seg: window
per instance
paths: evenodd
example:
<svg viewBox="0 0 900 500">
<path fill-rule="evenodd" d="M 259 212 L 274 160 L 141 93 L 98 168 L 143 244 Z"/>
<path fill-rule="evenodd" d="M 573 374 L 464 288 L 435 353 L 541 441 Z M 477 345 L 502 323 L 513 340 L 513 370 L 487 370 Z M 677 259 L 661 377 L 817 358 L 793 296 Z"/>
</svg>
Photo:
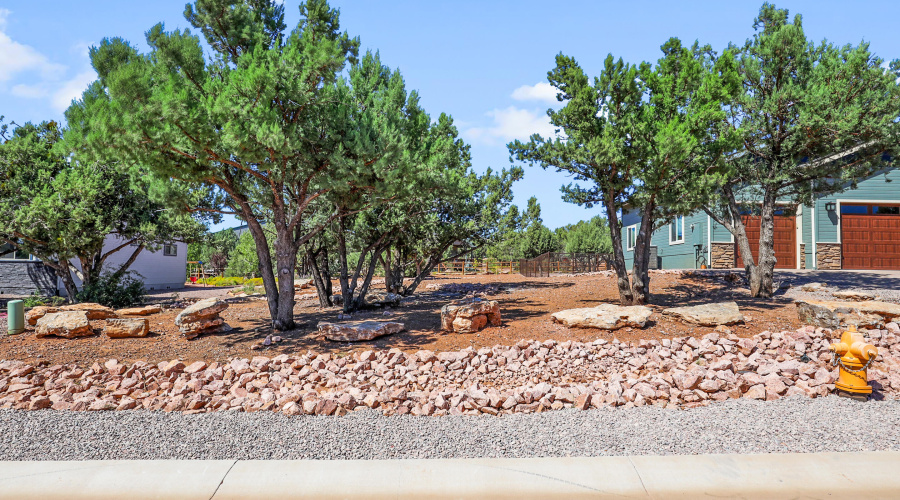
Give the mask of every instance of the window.
<svg viewBox="0 0 900 500">
<path fill-rule="evenodd" d="M 676 216 L 674 220 L 670 225 L 669 244 L 679 244 L 684 243 L 684 220 L 683 216 Z"/>
<path fill-rule="evenodd" d="M 163 252 L 165 256 L 177 256 L 177 246 L 175 245 L 167 245 L 169 244 L 163 246 Z"/>
<path fill-rule="evenodd" d="M 33 260 L 32 256 L 17 249 L 8 243 L 3 243 L 5 244 L 0 244 L 0 259 L 25 260 Z"/>
<path fill-rule="evenodd" d="M 900 215 L 900 206 L 872 206 L 872 213 L 876 215 Z"/>
<path fill-rule="evenodd" d="M 842 204 L 840 208 L 841 214 L 868 214 L 868 206 L 862 205 L 846 205 Z"/>
<path fill-rule="evenodd" d="M 635 246 L 636 239 L 637 225 L 634 225 L 626 227 L 626 250 L 632 250 Z"/>
</svg>

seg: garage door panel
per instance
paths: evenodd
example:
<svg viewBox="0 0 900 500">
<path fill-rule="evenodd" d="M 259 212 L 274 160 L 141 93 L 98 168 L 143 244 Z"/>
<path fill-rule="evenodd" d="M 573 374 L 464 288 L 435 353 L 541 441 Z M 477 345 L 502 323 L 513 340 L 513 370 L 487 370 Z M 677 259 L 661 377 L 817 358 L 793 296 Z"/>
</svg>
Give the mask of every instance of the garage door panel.
<svg viewBox="0 0 900 500">
<path fill-rule="evenodd" d="M 776 216 L 774 231 L 774 249 L 776 260 L 776 268 L 783 269 L 796 269 L 796 221 L 794 216 Z M 745 230 L 750 244 L 754 262 L 759 262 L 760 216 L 743 216 L 742 220 L 745 226 Z M 740 251 L 735 243 L 735 267 L 743 267 L 743 261 L 740 255 Z"/>
<path fill-rule="evenodd" d="M 900 270 L 900 216 L 894 215 L 879 215 L 871 214 L 841 214 L 842 268 L 849 269 Z"/>
</svg>

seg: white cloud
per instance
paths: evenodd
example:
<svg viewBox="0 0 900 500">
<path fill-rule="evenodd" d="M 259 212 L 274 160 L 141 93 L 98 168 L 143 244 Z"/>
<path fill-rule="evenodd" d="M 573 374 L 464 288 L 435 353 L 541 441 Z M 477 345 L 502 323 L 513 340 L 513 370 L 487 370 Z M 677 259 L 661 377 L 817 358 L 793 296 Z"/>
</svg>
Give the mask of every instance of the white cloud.
<svg viewBox="0 0 900 500">
<path fill-rule="evenodd" d="M 56 110 L 61 112 L 67 109 L 73 99 L 80 98 L 83 93 L 89 84 L 98 78 L 95 71 L 92 69 L 78 74 L 63 83 L 53 94 L 51 101 L 52 107 Z"/>
<path fill-rule="evenodd" d="M 56 112 L 61 112 L 67 109 L 73 99 L 80 97 L 88 85 L 98 77 L 91 67 L 88 55 L 90 45 L 81 42 L 70 47 L 70 52 L 77 56 L 76 63 L 72 67 L 52 62 L 45 56 L 32 47 L 14 41 L 5 31 L 10 11 L 6 9 L 0 9 L 0 83 L 9 82 L 13 86 L 5 88 L 0 84 L 0 92 L 6 92 L 15 97 L 26 99 L 46 99 L 47 104 Z"/>
<path fill-rule="evenodd" d="M 47 58 L 32 47 L 18 43 L 10 38 L 5 32 L 8 17 L 11 12 L 7 9 L 0 9 L 0 82 L 7 82 L 20 73 L 36 71 L 45 79 L 57 78 L 66 70 L 63 65 L 50 62 Z"/>
<path fill-rule="evenodd" d="M 493 124 L 488 127 L 475 127 L 466 129 L 463 134 L 469 141 L 487 144 L 495 144 L 499 142 L 508 142 L 516 139 L 527 140 L 532 134 L 536 133 L 546 138 L 554 136 L 555 129 L 550 123 L 548 117 L 541 112 L 518 108 L 511 106 L 504 109 L 495 109 L 485 114 L 493 119 Z"/>
<path fill-rule="evenodd" d="M 514 100 L 523 101 L 539 101 L 551 103 L 558 103 L 556 97 L 558 90 L 550 84 L 546 82 L 540 82 L 532 86 L 524 85 L 514 90 L 511 96 Z"/>
<path fill-rule="evenodd" d="M 10 89 L 10 93 L 17 97 L 31 99 L 45 97 L 48 93 L 46 88 L 40 85 L 35 85 L 17 84 Z"/>
</svg>

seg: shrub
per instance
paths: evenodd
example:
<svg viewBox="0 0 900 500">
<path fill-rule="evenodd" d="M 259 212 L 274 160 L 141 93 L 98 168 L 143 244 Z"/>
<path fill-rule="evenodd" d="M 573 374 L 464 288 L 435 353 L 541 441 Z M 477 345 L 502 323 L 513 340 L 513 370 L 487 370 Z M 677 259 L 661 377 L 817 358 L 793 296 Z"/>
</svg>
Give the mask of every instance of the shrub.
<svg viewBox="0 0 900 500">
<path fill-rule="evenodd" d="M 65 298 L 56 296 L 47 296 L 43 295 L 38 291 L 34 291 L 31 295 L 23 299 L 23 303 L 24 307 L 29 308 L 40 306 L 58 306 L 63 304 L 67 301 Z"/>
<path fill-rule="evenodd" d="M 198 280 L 198 283 L 213 286 L 235 286 L 242 285 L 246 280 L 242 277 L 212 277 L 210 278 L 205 278 Z"/>
<path fill-rule="evenodd" d="M 127 273 L 122 275 L 104 274 L 78 292 L 77 299 L 81 302 L 93 302 L 114 308 L 130 307 L 141 303 L 144 295 L 144 284 Z"/>
</svg>

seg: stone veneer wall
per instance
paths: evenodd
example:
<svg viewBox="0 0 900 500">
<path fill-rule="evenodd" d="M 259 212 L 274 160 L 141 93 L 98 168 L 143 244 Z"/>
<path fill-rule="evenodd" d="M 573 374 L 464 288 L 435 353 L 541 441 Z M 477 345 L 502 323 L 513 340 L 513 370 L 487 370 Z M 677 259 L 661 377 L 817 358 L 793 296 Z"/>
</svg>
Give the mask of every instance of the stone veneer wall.
<svg viewBox="0 0 900 500">
<path fill-rule="evenodd" d="M 5 260 L 0 262 L 0 294 L 23 295 L 29 295 L 37 291 L 43 294 L 52 294 L 56 292 L 56 279 L 52 269 L 37 261 L 27 261 Z"/>
<path fill-rule="evenodd" d="M 806 255 L 805 251 L 806 245 L 802 243 L 799 245 L 800 259 L 800 269 L 806 269 Z"/>
<path fill-rule="evenodd" d="M 817 269 L 824 270 L 833 270 L 842 268 L 841 255 L 841 243 L 816 243 L 816 261 Z"/>
<path fill-rule="evenodd" d="M 711 269 L 730 269 L 734 267 L 735 259 L 735 248 L 734 243 L 721 243 L 711 242 Z"/>
</svg>

